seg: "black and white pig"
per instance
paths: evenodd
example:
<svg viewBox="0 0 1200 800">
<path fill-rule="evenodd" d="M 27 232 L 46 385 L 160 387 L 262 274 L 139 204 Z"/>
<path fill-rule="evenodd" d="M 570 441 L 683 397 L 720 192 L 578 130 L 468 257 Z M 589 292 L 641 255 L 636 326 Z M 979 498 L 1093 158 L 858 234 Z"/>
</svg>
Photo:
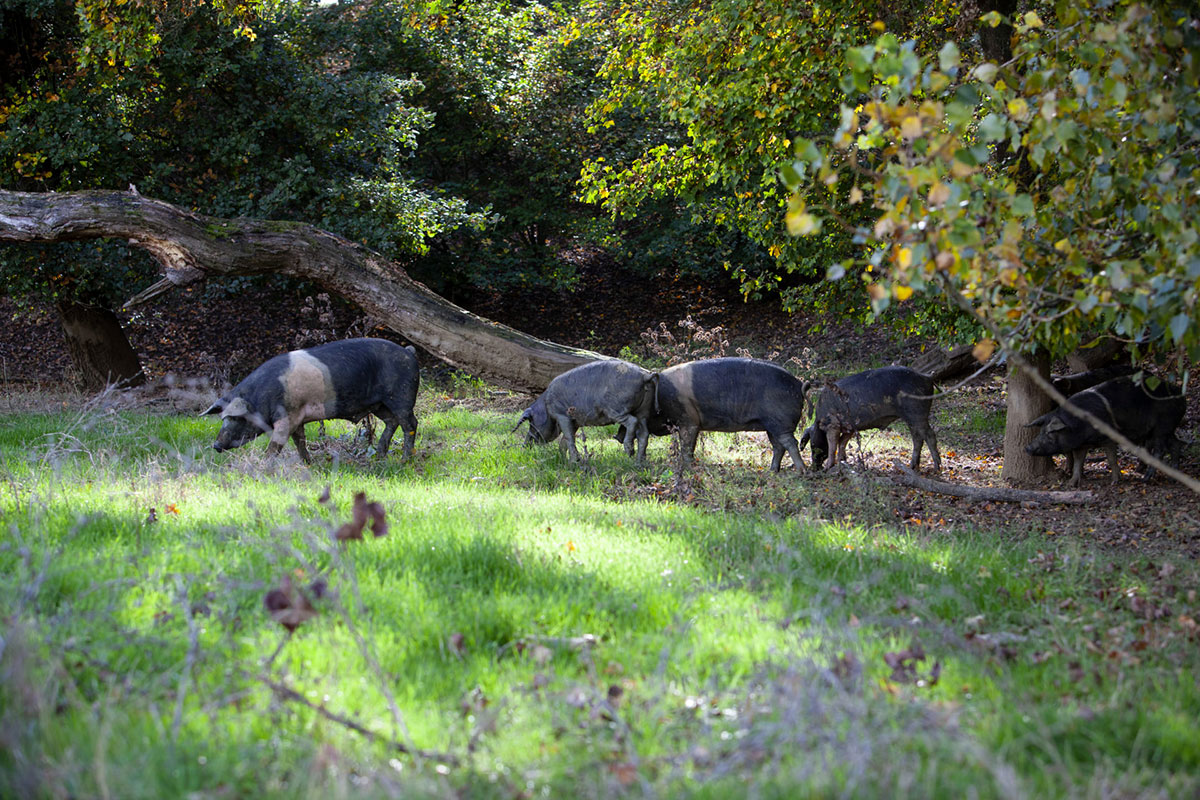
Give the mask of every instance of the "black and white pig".
<svg viewBox="0 0 1200 800">
<path fill-rule="evenodd" d="M 555 377 L 546 389 L 522 415 L 513 430 L 528 421 L 526 444 L 552 442 L 562 433 L 572 462 L 580 459 L 575 443 L 575 430 L 580 427 L 618 423 L 625 427 L 623 442 L 626 452 L 632 456 L 635 437 L 638 443 L 637 462 L 643 464 L 648 440 L 646 421 L 654 409 L 658 375 L 631 363 L 615 359 L 602 359 L 573 368 Z"/>
<path fill-rule="evenodd" d="M 378 456 L 385 457 L 396 429 L 403 424 L 403 458 L 411 458 L 417 426 L 413 410 L 419 386 L 419 369 L 414 349 L 380 339 L 361 338 L 338 341 L 278 355 L 265 362 L 203 413 L 221 415 L 222 425 L 212 448 L 220 452 L 246 444 L 265 432 L 271 435 L 267 455 L 279 453 L 290 435 L 303 461 L 310 462 L 303 426 L 308 422 L 336 418 L 358 421 L 370 412 L 384 421 L 385 427 L 378 444 Z"/>
<path fill-rule="evenodd" d="M 814 469 L 824 461 L 827 469 L 846 459 L 846 445 L 856 432 L 876 428 L 885 428 L 897 419 L 903 420 L 909 428 L 913 442 L 911 469 L 918 469 L 923 445 L 929 448 L 935 472 L 940 472 L 940 456 L 935 434 L 929 422 L 934 384 L 929 376 L 903 366 L 891 366 L 865 371 L 842 378 L 823 391 L 817 403 L 814 422 L 803 434 L 802 443 L 811 441 Z"/>
<path fill-rule="evenodd" d="M 785 450 L 790 455 L 796 471 L 805 469 L 794 432 L 804 415 L 804 406 L 808 385 L 775 363 L 745 358 L 713 358 L 676 365 L 659 373 L 658 410 L 648 419 L 648 430 L 655 435 L 666 435 L 676 429 L 680 436 L 680 450 L 685 467 L 693 462 L 696 442 L 701 431 L 731 432 L 750 431 L 765 431 L 773 448 L 771 471 L 779 471 Z"/>
<path fill-rule="evenodd" d="M 1186 411 L 1186 403 L 1178 387 L 1161 381 L 1153 390 L 1125 377 L 1107 381 L 1067 397 L 1070 403 L 1100 418 L 1136 444 L 1144 446 L 1157 457 L 1177 456 L 1178 443 L 1174 434 Z M 1026 427 L 1041 427 L 1039 434 L 1025 449 L 1027 453 L 1037 456 L 1067 455 L 1070 487 L 1080 485 L 1087 450 L 1098 447 L 1105 448 L 1112 482 L 1118 481 L 1117 444 L 1065 408 L 1059 408 L 1032 421 Z"/>
</svg>

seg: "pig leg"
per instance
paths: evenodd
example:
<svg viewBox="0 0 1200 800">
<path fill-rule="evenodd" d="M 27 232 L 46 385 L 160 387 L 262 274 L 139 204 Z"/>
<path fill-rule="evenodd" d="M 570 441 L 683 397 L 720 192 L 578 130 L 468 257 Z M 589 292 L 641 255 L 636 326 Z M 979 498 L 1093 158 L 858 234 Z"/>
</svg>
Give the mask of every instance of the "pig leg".
<svg viewBox="0 0 1200 800">
<path fill-rule="evenodd" d="M 406 461 L 412 458 L 414 449 L 415 439 L 417 428 L 417 420 L 414 414 L 410 412 L 404 423 L 402 457 Z"/>
<path fill-rule="evenodd" d="M 573 420 L 569 416 L 563 415 L 553 415 L 563 435 L 563 443 L 567 448 L 569 461 L 576 462 L 581 461 L 575 442 L 576 427 Z"/>
<path fill-rule="evenodd" d="M 380 437 L 377 449 L 377 453 L 380 459 L 386 458 L 392 439 L 400 423 L 400 418 L 389 409 L 380 408 L 376 408 L 373 412 L 385 422 L 385 427 Z"/>
<path fill-rule="evenodd" d="M 910 466 L 915 472 L 919 467 L 922 445 L 928 446 L 934 466 L 933 470 L 935 474 L 940 472 L 940 455 L 935 435 L 931 426 L 926 422 L 909 425 L 913 443 L 913 454 Z"/>
<path fill-rule="evenodd" d="M 266 450 L 266 456 L 274 456 L 280 453 L 283 447 L 292 433 L 290 426 L 287 416 L 275 422 L 271 429 L 270 442 Z"/>
<path fill-rule="evenodd" d="M 625 450 L 628 456 L 634 456 L 634 444 L 635 440 L 640 439 L 640 428 L 644 427 L 644 423 L 640 422 L 634 415 L 626 415 L 621 417 L 617 420 L 620 424 L 625 433 L 622 443 Z"/>
<path fill-rule="evenodd" d="M 780 470 L 781 462 L 784 451 L 783 445 L 776 439 L 775 435 L 768 431 L 767 435 L 772 447 L 773 452 L 770 470 L 777 473 Z"/>
<path fill-rule="evenodd" d="M 698 424 L 685 424 L 680 426 L 679 431 L 680 453 L 684 466 L 694 462 L 694 452 L 697 440 L 700 430 Z"/>
<path fill-rule="evenodd" d="M 1071 476 L 1068 482 L 1069 487 L 1078 487 L 1081 482 L 1084 463 L 1086 459 L 1087 448 L 1081 448 L 1073 451 L 1069 455 L 1069 461 L 1071 461 Z"/>
<path fill-rule="evenodd" d="M 637 456 L 635 462 L 640 465 L 645 463 L 645 457 L 649 436 L 648 425 L 645 419 L 636 419 L 636 437 L 638 445 Z"/>
<path fill-rule="evenodd" d="M 828 470 L 832 469 L 838 462 L 838 451 L 840 444 L 840 430 L 835 424 L 824 428 L 828 448 L 824 468 Z"/>
<path fill-rule="evenodd" d="M 1118 465 L 1118 447 L 1115 442 L 1108 442 L 1105 447 L 1110 473 L 1110 482 L 1114 484 L 1118 483 L 1120 472 Z"/>
<path fill-rule="evenodd" d="M 306 441 L 304 425 L 299 425 L 292 433 L 291 437 L 303 462 L 307 464 L 311 464 L 311 458 L 306 447 Z"/>
<path fill-rule="evenodd" d="M 782 457 L 785 450 L 789 453 L 793 462 L 793 467 L 798 471 L 803 471 L 803 463 L 800 457 L 798 444 L 794 436 L 788 432 L 774 433 L 768 430 L 767 434 L 773 449 L 771 471 L 780 472 Z"/>
<path fill-rule="evenodd" d="M 840 427 L 836 423 L 828 426 L 825 430 L 826 435 L 829 445 L 829 449 L 825 469 L 833 469 L 840 461 L 845 458 L 845 445 L 849 437 L 844 435 Z"/>
</svg>

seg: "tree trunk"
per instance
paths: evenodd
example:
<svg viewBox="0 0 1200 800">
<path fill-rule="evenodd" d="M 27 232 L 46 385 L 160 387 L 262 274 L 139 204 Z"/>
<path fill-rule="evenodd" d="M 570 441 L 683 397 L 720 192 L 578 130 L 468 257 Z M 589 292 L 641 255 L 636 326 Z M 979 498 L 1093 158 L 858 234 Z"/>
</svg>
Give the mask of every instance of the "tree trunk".
<svg viewBox="0 0 1200 800">
<path fill-rule="evenodd" d="M 1005 481 L 1021 483 L 1035 481 L 1053 470 L 1053 459 L 1046 457 L 1028 455 L 1024 449 L 1037 435 L 1038 429 L 1024 427 L 1031 421 L 1053 409 L 1053 403 L 1041 388 L 1021 370 L 1015 366 L 1010 368 L 1007 383 L 1007 413 L 1004 444 L 1004 458 L 1001 476 Z M 1044 353 L 1026 359 L 1035 367 L 1039 374 L 1048 379 L 1050 360 Z"/>
<path fill-rule="evenodd" d="M 145 380 L 138 355 L 131 345 L 116 315 L 107 308 L 90 306 L 67 301 L 59 301 L 57 308 L 68 350 L 79 377 L 80 388 L 89 392 L 100 391 L 112 383 L 122 387 L 141 385 Z"/>
<path fill-rule="evenodd" d="M 211 218 L 130 192 L 103 191 L 35 194 L 0 190 L 0 241 L 47 242 L 120 237 L 152 254 L 162 266 L 166 277 L 131 300 L 131 305 L 211 274 L 236 275 L 274 273 L 307 279 L 358 304 L 366 313 L 381 320 L 383 324 L 451 364 L 504 387 L 520 391 L 539 392 L 559 373 L 601 357 L 595 353 L 544 341 L 466 311 L 429 290 L 384 256 L 340 237 L 302 223 Z"/>
<path fill-rule="evenodd" d="M 1007 20 L 1011 20 L 1017 9 L 1017 0 L 979 0 L 977 4 L 980 16 L 993 11 L 999 12 L 1006 20 L 995 27 L 984 24 L 979 27 L 980 44 L 984 60 L 1000 64 L 1008 62 L 1012 57 L 1011 39 L 1013 32 L 1013 27 Z"/>
</svg>

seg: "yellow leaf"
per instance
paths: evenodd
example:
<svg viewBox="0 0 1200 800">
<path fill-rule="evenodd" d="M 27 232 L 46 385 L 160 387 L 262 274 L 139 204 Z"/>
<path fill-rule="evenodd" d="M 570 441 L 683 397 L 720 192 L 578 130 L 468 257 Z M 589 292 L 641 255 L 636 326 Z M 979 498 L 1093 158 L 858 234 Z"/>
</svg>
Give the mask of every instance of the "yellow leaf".
<svg viewBox="0 0 1200 800">
<path fill-rule="evenodd" d="M 898 285 L 894 287 L 894 293 L 897 299 L 902 302 L 910 298 L 913 294 L 914 290 L 910 286 L 904 285 Z"/>
<path fill-rule="evenodd" d="M 936 208 L 944 206 L 950 197 L 950 188 L 944 183 L 940 181 L 932 186 L 929 192 L 928 199 L 929 206 Z"/>
<path fill-rule="evenodd" d="M 1058 241 L 1054 244 L 1054 248 L 1059 252 L 1068 253 L 1072 251 L 1072 246 L 1068 239 L 1064 238 Z"/>
<path fill-rule="evenodd" d="M 820 221 L 811 214 L 798 209 L 799 210 L 787 212 L 786 219 L 787 228 L 790 235 L 795 236 L 804 236 L 816 233 L 820 228 Z"/>
<path fill-rule="evenodd" d="M 976 360 L 981 363 L 990 359 L 996 348 L 996 341 L 989 339 L 982 339 L 977 343 L 973 349 L 973 355 Z"/>
<path fill-rule="evenodd" d="M 849 195 L 849 200 L 850 204 L 858 204 L 863 200 L 864 194 L 857 186 L 851 188 Z"/>
<path fill-rule="evenodd" d="M 1010 116 L 1019 121 L 1023 122 L 1029 119 L 1030 114 L 1027 102 L 1022 98 L 1017 98 L 1010 100 L 1007 104 L 1007 109 Z"/>
<path fill-rule="evenodd" d="M 901 125 L 901 133 L 903 137 L 908 140 L 912 140 L 921 136 L 924 131 L 923 126 L 919 118 L 915 116 L 908 116 L 903 121 Z"/>
<path fill-rule="evenodd" d="M 912 262 L 912 251 L 908 248 L 901 248 L 897 254 L 897 263 L 902 268 L 906 268 L 910 266 Z"/>
<path fill-rule="evenodd" d="M 1024 24 L 1030 28 L 1041 28 L 1044 24 L 1038 14 L 1034 11 L 1025 12 L 1024 19 Z"/>
</svg>

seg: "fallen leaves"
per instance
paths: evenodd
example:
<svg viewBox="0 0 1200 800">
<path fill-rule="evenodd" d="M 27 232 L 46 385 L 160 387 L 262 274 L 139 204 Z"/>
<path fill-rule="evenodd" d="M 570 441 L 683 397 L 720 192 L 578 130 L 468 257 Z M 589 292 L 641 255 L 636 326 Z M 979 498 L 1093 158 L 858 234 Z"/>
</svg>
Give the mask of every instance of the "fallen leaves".
<svg viewBox="0 0 1200 800">
<path fill-rule="evenodd" d="M 376 538 L 385 536 L 388 531 L 385 510 L 381 503 L 374 501 L 367 501 L 365 492 L 357 492 L 354 496 L 351 521 L 340 526 L 335 532 L 334 536 L 338 541 L 357 540 L 363 539 L 363 530 L 369 523 L 371 532 Z"/>
<path fill-rule="evenodd" d="M 303 623 L 317 616 L 318 612 L 306 592 L 293 583 L 290 576 L 284 576 L 279 587 L 269 590 L 264 598 L 264 606 L 272 618 L 292 634 Z M 318 578 L 307 588 L 315 598 L 320 599 L 325 593 L 327 585 L 323 578 Z"/>
<path fill-rule="evenodd" d="M 883 657 L 885 662 L 892 670 L 889 678 L 893 683 L 908 684 L 914 684 L 922 688 L 931 687 L 937 684 L 940 677 L 942 666 L 940 661 L 935 661 L 929 673 L 923 677 L 918 673 L 917 664 L 925 660 L 927 655 L 919 644 L 915 644 L 911 648 L 896 652 L 886 652 Z"/>
</svg>

